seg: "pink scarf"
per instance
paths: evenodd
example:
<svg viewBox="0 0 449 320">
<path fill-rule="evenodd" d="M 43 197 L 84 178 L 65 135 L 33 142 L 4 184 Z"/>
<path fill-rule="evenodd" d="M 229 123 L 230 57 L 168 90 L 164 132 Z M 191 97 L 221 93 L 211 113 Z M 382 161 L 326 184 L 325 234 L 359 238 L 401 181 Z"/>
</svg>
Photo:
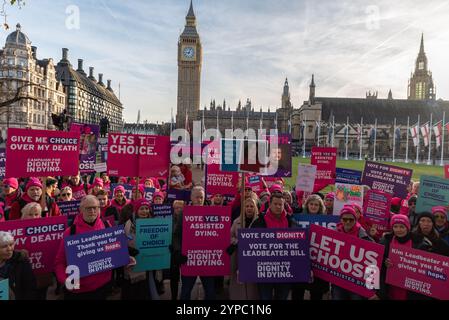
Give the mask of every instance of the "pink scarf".
<svg viewBox="0 0 449 320">
<path fill-rule="evenodd" d="M 343 223 L 338 223 L 337 226 L 337 231 L 340 232 L 353 236 L 358 238 L 360 227 L 361 229 L 361 225 L 357 222 L 352 228 L 352 229 L 347 232 L 344 230 Z"/>
<path fill-rule="evenodd" d="M 268 228 L 288 228 L 288 221 L 287 219 L 285 210 L 283 210 L 281 214 L 280 219 L 275 215 L 272 213 L 270 209 L 268 209 L 264 217 L 267 227 Z"/>
</svg>

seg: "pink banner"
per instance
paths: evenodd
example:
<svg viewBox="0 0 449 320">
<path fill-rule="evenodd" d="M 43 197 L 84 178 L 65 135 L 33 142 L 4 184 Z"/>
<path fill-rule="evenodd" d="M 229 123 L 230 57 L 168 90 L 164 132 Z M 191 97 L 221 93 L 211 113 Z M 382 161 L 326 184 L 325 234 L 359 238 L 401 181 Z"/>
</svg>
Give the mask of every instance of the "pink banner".
<svg viewBox="0 0 449 320">
<path fill-rule="evenodd" d="M 330 282 L 347 290 L 368 298 L 374 296 L 375 291 L 367 288 L 374 284 L 364 274 L 371 274 L 371 271 L 379 272 L 383 260 L 384 246 L 364 240 L 313 224 L 310 227 L 310 257 L 314 276 Z"/>
<path fill-rule="evenodd" d="M 231 207 L 207 206 L 209 207 L 197 206 L 188 206 L 184 208 L 183 215 L 182 252 L 188 258 L 187 263 L 181 266 L 181 274 L 185 276 L 222 276 L 229 275 L 230 271 L 230 256 L 225 252 L 230 243 L 231 213 Z"/>
<path fill-rule="evenodd" d="M 6 177 L 21 177 L 52 176 L 75 175 L 78 173 L 79 158 L 79 141 L 80 137 L 79 133 L 55 131 L 9 128 L 8 131 L 7 148 L 6 153 Z"/>
<path fill-rule="evenodd" d="M 6 231 L 11 233 L 14 237 L 16 245 L 14 250 L 27 250 L 32 267 L 35 274 L 49 273 L 53 271 L 56 254 L 58 250 L 60 241 L 63 237 L 63 233 L 67 226 L 67 216 L 60 216 L 58 217 L 41 218 L 35 219 L 9 221 L 0 223 L 0 231 Z"/>
<path fill-rule="evenodd" d="M 392 196 L 389 194 L 381 191 L 375 190 L 368 190 L 367 194 L 364 200 L 364 217 L 366 221 L 377 228 L 378 236 L 380 236 L 385 232 L 389 230 L 390 208 Z"/>
<path fill-rule="evenodd" d="M 442 300 L 449 300 L 449 284 L 448 280 L 449 274 L 449 258 L 441 255 L 434 254 L 419 250 L 392 244 L 390 248 L 389 257 L 393 266 L 387 269 L 386 283 L 411 291 L 434 298 Z"/>
<path fill-rule="evenodd" d="M 314 192 L 319 191 L 331 184 L 335 184 L 336 168 L 337 152 L 337 148 L 317 147 L 313 147 L 312 150 L 311 164 L 317 166 L 317 171 L 314 188 Z"/>
<path fill-rule="evenodd" d="M 112 176 L 146 177 L 157 176 L 167 177 L 170 160 L 170 138 L 167 136 L 143 135 L 122 134 L 113 133 L 109 134 L 108 143 L 108 155 L 107 162 L 108 174 Z"/>
</svg>

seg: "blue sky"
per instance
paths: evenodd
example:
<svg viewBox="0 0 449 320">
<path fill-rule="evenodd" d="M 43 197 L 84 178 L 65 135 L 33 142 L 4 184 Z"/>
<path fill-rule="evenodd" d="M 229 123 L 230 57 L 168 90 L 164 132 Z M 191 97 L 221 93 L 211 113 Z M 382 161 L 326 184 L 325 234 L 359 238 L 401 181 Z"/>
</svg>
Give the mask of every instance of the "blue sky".
<svg viewBox="0 0 449 320">
<path fill-rule="evenodd" d="M 292 102 L 298 108 L 307 97 L 311 73 L 315 74 L 317 96 L 364 97 L 366 91 L 379 90 L 379 97 L 385 97 L 391 87 L 394 98 L 406 98 L 408 79 L 413 68 L 418 51 L 421 32 L 424 32 L 425 49 L 437 89 L 437 98 L 449 99 L 449 66 L 447 58 L 449 51 L 449 2 L 433 0 L 404 0 L 400 1 L 380 0 L 367 1 L 261 0 L 194 0 L 194 8 L 197 19 L 197 26 L 203 46 L 203 64 L 201 94 L 201 106 L 208 105 L 213 98 L 218 102 L 225 100 L 234 109 L 239 100 L 251 99 L 256 110 L 279 107 L 285 76 L 289 79 Z M 137 111 L 141 109 L 141 119 L 152 122 L 169 121 L 171 107 L 176 113 L 177 77 L 177 40 L 184 26 L 190 0 L 70 0 L 28 0 L 23 9 L 9 9 L 8 24 L 14 29 L 17 22 L 22 23 L 22 29 L 38 49 L 38 57 L 60 60 L 62 47 L 69 47 L 69 59 L 76 68 L 78 58 L 83 58 L 85 70 L 94 65 L 96 74 L 104 73 L 104 79 L 112 79 L 116 94 L 120 82 L 125 121 L 136 121 Z M 65 24 L 70 15 L 65 12 L 72 5 L 78 6 L 80 14 L 79 29 L 68 29 Z M 0 35 L 3 44 L 9 32 L 3 30 Z"/>
</svg>

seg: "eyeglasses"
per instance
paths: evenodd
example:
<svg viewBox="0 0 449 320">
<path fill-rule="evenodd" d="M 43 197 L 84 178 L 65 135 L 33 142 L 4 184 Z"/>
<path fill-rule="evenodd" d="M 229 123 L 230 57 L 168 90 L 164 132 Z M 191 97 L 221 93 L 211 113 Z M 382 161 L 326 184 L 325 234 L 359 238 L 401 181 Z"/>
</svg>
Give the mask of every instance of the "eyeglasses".
<svg viewBox="0 0 449 320">
<path fill-rule="evenodd" d="M 101 207 L 97 206 L 91 206 L 89 207 L 85 207 L 85 210 L 88 211 L 94 210 L 95 211 L 99 209 Z"/>
<path fill-rule="evenodd" d="M 344 223 L 349 222 L 353 222 L 356 220 L 352 218 L 341 218 L 341 219 Z"/>
<path fill-rule="evenodd" d="M 61 196 L 69 196 L 72 194 L 70 193 L 62 193 Z"/>
<path fill-rule="evenodd" d="M 434 215 L 435 219 L 445 220 L 447 218 L 441 215 L 435 215 L 435 217 Z"/>
</svg>

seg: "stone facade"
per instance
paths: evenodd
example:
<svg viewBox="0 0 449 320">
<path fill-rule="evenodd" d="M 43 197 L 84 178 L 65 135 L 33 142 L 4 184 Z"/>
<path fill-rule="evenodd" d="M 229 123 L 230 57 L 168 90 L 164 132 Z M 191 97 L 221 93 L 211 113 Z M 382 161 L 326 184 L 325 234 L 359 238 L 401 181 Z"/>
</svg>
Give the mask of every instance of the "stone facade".
<svg viewBox="0 0 449 320">
<path fill-rule="evenodd" d="M 46 130 L 50 130 L 55 129 L 52 122 L 51 113 L 59 114 L 64 110 L 66 102 L 66 96 L 64 92 L 62 84 L 57 80 L 55 66 L 52 59 L 45 59 L 41 60 L 37 59 L 37 48 L 31 45 L 29 38 L 22 31 L 19 23 L 17 29 L 8 36 L 4 48 L 0 52 L 0 58 L 1 62 L 0 69 L 0 103 L 12 99 L 16 94 L 18 88 L 23 87 L 21 90 L 22 94 L 34 99 L 23 99 L 8 106 L 3 107 L 0 111 L 0 125 L 2 138 L 6 138 L 6 130 L 9 127 L 20 128 L 28 128 Z"/>
<path fill-rule="evenodd" d="M 98 74 L 98 82 L 94 75 L 94 67 L 89 67 L 89 76 L 84 70 L 82 59 L 78 59 L 78 66 L 77 71 L 73 68 L 68 58 L 68 48 L 62 48 L 62 58 L 56 67 L 57 73 L 57 78 L 63 83 L 67 98 L 67 109 L 68 113 L 73 119 L 76 122 L 91 124 L 99 124 L 101 119 L 105 116 L 109 121 L 109 132 L 120 132 L 123 128 L 123 105 L 115 94 L 111 86 L 111 80 L 107 80 L 107 85 L 103 81 L 103 74 Z"/>
</svg>

